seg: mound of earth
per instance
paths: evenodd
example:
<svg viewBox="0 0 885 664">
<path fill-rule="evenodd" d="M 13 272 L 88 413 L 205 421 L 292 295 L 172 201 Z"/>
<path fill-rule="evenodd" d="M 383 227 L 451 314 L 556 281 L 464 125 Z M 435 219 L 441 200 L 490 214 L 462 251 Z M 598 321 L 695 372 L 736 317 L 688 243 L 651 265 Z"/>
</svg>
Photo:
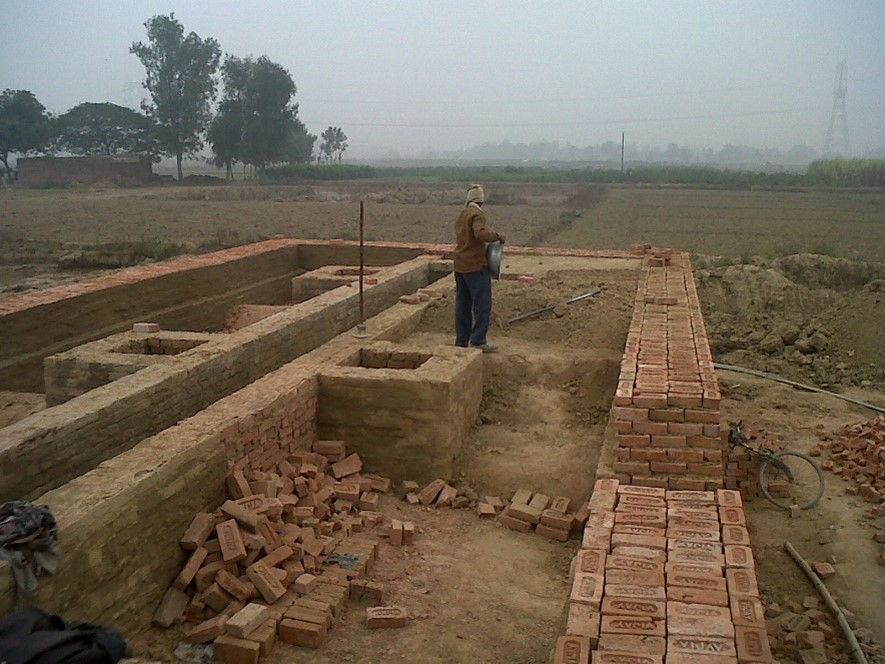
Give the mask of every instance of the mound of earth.
<svg viewBox="0 0 885 664">
<path fill-rule="evenodd" d="M 775 373 L 791 379 L 829 388 L 852 385 L 882 389 L 885 385 L 885 347 L 882 331 L 885 320 L 885 293 L 877 285 L 885 272 L 885 266 L 812 255 L 796 255 L 769 261 L 756 260 L 751 264 L 708 267 L 709 263 L 699 261 L 695 274 L 714 357 L 718 361 Z"/>
</svg>

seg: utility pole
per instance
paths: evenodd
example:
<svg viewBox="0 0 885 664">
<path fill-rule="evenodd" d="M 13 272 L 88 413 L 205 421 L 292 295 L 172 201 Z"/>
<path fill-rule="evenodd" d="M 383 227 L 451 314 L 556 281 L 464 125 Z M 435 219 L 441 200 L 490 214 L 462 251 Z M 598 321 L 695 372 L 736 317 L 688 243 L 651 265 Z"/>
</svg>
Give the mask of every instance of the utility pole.
<svg viewBox="0 0 885 664">
<path fill-rule="evenodd" d="M 620 172 L 623 173 L 624 171 L 624 163 L 625 141 L 625 132 L 622 132 L 621 151 Z"/>
<path fill-rule="evenodd" d="M 847 83 L 847 61 L 842 61 L 837 65 L 836 70 L 834 88 L 834 102 L 824 148 L 824 156 L 835 153 L 847 158 L 850 155 L 846 103 Z"/>
</svg>

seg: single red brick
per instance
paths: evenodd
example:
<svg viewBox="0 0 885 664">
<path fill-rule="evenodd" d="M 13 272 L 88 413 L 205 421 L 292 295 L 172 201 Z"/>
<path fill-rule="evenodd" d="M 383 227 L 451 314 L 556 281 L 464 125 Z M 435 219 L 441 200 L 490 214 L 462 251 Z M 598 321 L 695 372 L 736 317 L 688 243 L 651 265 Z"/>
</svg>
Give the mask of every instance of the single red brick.
<svg viewBox="0 0 885 664">
<path fill-rule="evenodd" d="M 728 606 L 728 595 L 726 591 L 709 590 L 686 587 L 672 586 L 668 586 L 666 594 L 667 600 L 687 603 L 706 604 L 717 606 Z"/>
<path fill-rule="evenodd" d="M 171 586 L 164 595 L 156 611 L 153 616 L 152 621 L 155 625 L 162 627 L 169 627 L 183 614 L 190 598 L 182 591 Z"/>
<path fill-rule="evenodd" d="M 814 562 L 811 566 L 816 575 L 823 580 L 830 578 L 836 574 L 835 569 L 832 564 L 825 562 Z"/>
<path fill-rule="evenodd" d="M 229 617 L 223 613 L 219 615 L 198 624 L 186 632 L 185 639 L 188 643 L 197 644 L 202 644 L 211 642 L 224 633 L 224 627 Z"/>
<path fill-rule="evenodd" d="M 205 513 L 197 513 L 182 538 L 180 544 L 185 550 L 192 551 L 203 545 L 214 530 L 219 521 L 213 514 Z"/>
<path fill-rule="evenodd" d="M 730 568 L 726 570 L 726 576 L 729 594 L 733 597 L 740 596 L 759 597 L 759 592 L 754 568 Z"/>
<path fill-rule="evenodd" d="M 647 600 L 664 601 L 666 598 L 665 590 L 663 586 L 647 586 L 631 584 L 606 584 L 605 589 L 605 596 Z"/>
<path fill-rule="evenodd" d="M 596 647 L 598 641 L 601 617 L 598 609 L 586 604 L 574 602 L 569 602 L 569 605 L 566 635 L 583 636 L 589 638 L 591 647 Z"/>
<path fill-rule="evenodd" d="M 666 570 L 667 574 L 683 574 L 713 576 L 722 576 L 722 565 L 715 562 L 696 562 L 674 561 L 668 561 L 666 565 Z"/>
<path fill-rule="evenodd" d="M 538 524 L 535 528 L 535 532 L 539 535 L 557 541 L 564 542 L 568 541 L 570 534 L 570 528 L 565 530 L 549 526 L 542 524 Z"/>
<path fill-rule="evenodd" d="M 737 545 L 750 546 L 750 541 L 749 534 L 746 528 L 742 526 L 732 525 L 722 525 L 721 540 L 724 545 Z"/>
<path fill-rule="evenodd" d="M 554 655 L 553 664 L 588 664 L 590 656 L 591 648 L 589 637 L 571 635 L 563 636 L 557 638 Z"/>
<path fill-rule="evenodd" d="M 732 619 L 735 625 L 739 626 L 754 627 L 764 629 L 766 628 L 764 609 L 759 599 L 755 597 L 747 596 L 739 596 L 730 598 L 730 607 Z"/>
<path fill-rule="evenodd" d="M 574 580 L 570 597 L 570 601 L 589 605 L 598 608 L 600 605 L 603 593 L 604 583 L 604 575 L 598 574 L 575 572 Z"/>
<path fill-rule="evenodd" d="M 606 567 L 606 551 L 598 549 L 583 549 L 578 551 L 575 557 L 575 572 L 579 573 L 598 574 L 604 574 Z"/>
<path fill-rule="evenodd" d="M 728 608 L 710 605 L 674 602 L 670 601 L 667 605 L 667 632 L 671 635 L 700 636 L 713 636 L 734 637 L 734 628 Z"/>
<path fill-rule="evenodd" d="M 223 635 L 214 640 L 214 661 L 220 664 L 257 664 L 260 653 L 260 647 L 258 643 L 238 638 L 228 635 Z"/>
<path fill-rule="evenodd" d="M 617 488 L 617 492 L 619 496 L 624 495 L 628 495 L 649 497 L 664 498 L 666 494 L 666 491 L 658 488 L 629 485 L 622 485 Z"/>
<path fill-rule="evenodd" d="M 666 619 L 666 603 L 662 601 L 607 596 L 603 598 L 602 607 L 602 614 L 606 616 L 611 615 L 634 616 L 643 616 L 655 619 L 662 620 Z"/>
<path fill-rule="evenodd" d="M 636 653 L 640 653 L 651 655 L 664 656 L 666 649 L 666 639 L 662 637 L 637 635 L 631 634 L 616 634 L 609 633 L 600 635 L 598 646 L 600 651 L 610 651 Z"/>
<path fill-rule="evenodd" d="M 408 616 L 404 608 L 393 606 L 378 606 L 366 608 L 366 625 L 370 628 L 396 628 L 405 626 Z"/>
<path fill-rule="evenodd" d="M 508 528 L 522 533 L 530 532 L 534 527 L 533 523 L 518 519 L 510 515 L 510 507 L 508 506 L 498 516 L 498 521 Z"/>
<path fill-rule="evenodd" d="M 664 573 L 661 571 L 645 571 L 617 569 L 610 568 L 606 570 L 606 583 L 610 584 L 652 586 L 664 586 Z"/>
<path fill-rule="evenodd" d="M 703 655 L 708 656 L 712 655 L 736 657 L 735 638 L 698 635 L 685 636 L 681 635 L 668 635 L 668 657 L 672 654 L 690 654 L 696 656 Z"/>
<path fill-rule="evenodd" d="M 661 620 L 656 620 L 646 617 L 618 616 L 607 616 L 603 615 L 601 623 L 601 635 L 606 633 L 619 634 L 631 634 L 661 637 L 665 635 L 665 622 Z"/>
<path fill-rule="evenodd" d="M 592 664 L 662 664 L 664 659 L 660 656 L 638 652 L 615 651 L 597 651 L 592 653 Z"/>
<path fill-rule="evenodd" d="M 325 642 L 327 635 L 326 625 L 322 625 L 284 618 L 279 624 L 278 633 L 278 639 L 284 643 L 292 645 L 314 649 L 318 649 Z"/>
<path fill-rule="evenodd" d="M 737 654 L 739 661 L 746 662 L 755 662 L 768 663 L 772 662 L 772 654 L 770 650 L 769 641 L 767 632 L 763 629 L 753 627 L 737 626 L 735 629 L 735 640 L 737 648 Z"/>
</svg>

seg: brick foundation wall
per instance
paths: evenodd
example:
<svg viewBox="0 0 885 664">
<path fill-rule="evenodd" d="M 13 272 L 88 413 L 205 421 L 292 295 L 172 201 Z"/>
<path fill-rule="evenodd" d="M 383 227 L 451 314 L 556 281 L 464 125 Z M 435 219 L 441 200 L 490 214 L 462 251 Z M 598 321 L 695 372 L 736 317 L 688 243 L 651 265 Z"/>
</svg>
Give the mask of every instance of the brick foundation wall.
<svg viewBox="0 0 885 664">
<path fill-rule="evenodd" d="M 366 466 L 396 482 L 414 480 L 424 485 L 439 477 L 451 477 L 454 472 L 454 460 L 459 453 L 468 428 L 477 418 L 482 397 L 482 363 L 480 350 L 465 354 L 452 347 L 439 347 L 431 354 L 391 344 L 378 343 L 364 348 L 343 366 L 327 368 L 320 374 L 319 389 L 321 407 L 318 416 L 318 428 L 321 439 L 345 439 L 350 450 L 359 454 Z"/>
<path fill-rule="evenodd" d="M 723 445 L 720 434 L 720 394 L 689 260 L 688 254 L 652 251 L 645 259 L 644 274 L 637 289 L 634 312 L 629 330 L 612 412 L 612 424 L 618 434 L 613 468 L 616 478 L 626 483 L 679 490 L 709 490 L 723 487 Z"/>
<path fill-rule="evenodd" d="M 163 328 L 194 331 L 222 329 L 225 316 L 233 306 L 242 302 L 277 305 L 290 303 L 291 279 L 297 271 L 298 247 L 292 240 L 272 240 L 254 245 L 123 270 L 94 280 L 3 298 L 0 305 L 0 390 L 43 392 L 43 361 L 46 357 L 128 329 L 136 322 L 148 320 L 160 323 Z"/>
<path fill-rule="evenodd" d="M 177 542 L 196 512 L 214 510 L 225 499 L 224 480 L 230 460 L 246 457 L 254 468 L 268 468 L 293 451 L 309 448 L 315 439 L 316 381 L 313 368 L 297 365 L 273 373 L 187 420 L 147 440 L 67 484 L 40 497 L 39 503 L 50 506 L 58 523 L 62 557 L 57 575 L 43 578 L 31 600 L 44 609 L 72 618 L 113 624 L 125 632 L 143 629 L 161 596 L 185 560 Z M 0 563 L 0 616 L 15 609 L 15 582 L 6 562 Z"/>
<path fill-rule="evenodd" d="M 331 339 L 359 322 L 358 292 L 344 286 L 246 328 L 203 344 L 197 351 L 175 357 L 173 363 L 151 366 L 0 430 L 0 501 L 33 498 L 94 468 L 97 464 L 130 448 L 137 442 L 170 426 Z M 431 258 L 420 258 L 379 272 L 379 282 L 364 291 L 366 316 L 373 316 L 394 304 L 403 293 L 410 293 L 429 283 Z"/>
<path fill-rule="evenodd" d="M 370 338 L 358 339 L 345 333 L 203 410 L 105 462 L 97 468 L 38 498 L 37 504 L 48 504 L 57 520 L 63 560 L 55 577 L 41 577 L 32 601 L 44 609 L 71 618 L 116 625 L 124 634 L 144 630 L 160 599 L 186 560 L 178 541 L 196 512 L 215 510 L 226 497 L 225 478 L 231 461 L 247 458 L 252 468 L 265 469 L 289 453 L 309 448 L 317 438 L 318 374 L 325 367 L 338 366 L 359 356 L 360 348 L 380 338 L 397 338 L 416 329 L 424 307 L 398 303 L 365 322 Z M 17 604 L 13 578 L 7 562 L 0 562 L 0 616 L 13 610 Z"/>
</svg>

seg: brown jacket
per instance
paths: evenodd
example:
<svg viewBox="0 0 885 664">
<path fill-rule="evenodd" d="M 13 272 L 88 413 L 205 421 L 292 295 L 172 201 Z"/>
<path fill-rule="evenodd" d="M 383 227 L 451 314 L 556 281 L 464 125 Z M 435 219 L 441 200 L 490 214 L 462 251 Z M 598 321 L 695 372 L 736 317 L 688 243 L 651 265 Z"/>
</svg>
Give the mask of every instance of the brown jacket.
<svg viewBox="0 0 885 664">
<path fill-rule="evenodd" d="M 469 203 L 462 210 L 455 224 L 456 238 L 456 244 L 454 252 L 454 272 L 465 273 L 478 271 L 487 265 L 486 252 L 486 244 L 500 239 L 498 234 L 485 228 L 486 219 L 480 207 Z"/>
</svg>

